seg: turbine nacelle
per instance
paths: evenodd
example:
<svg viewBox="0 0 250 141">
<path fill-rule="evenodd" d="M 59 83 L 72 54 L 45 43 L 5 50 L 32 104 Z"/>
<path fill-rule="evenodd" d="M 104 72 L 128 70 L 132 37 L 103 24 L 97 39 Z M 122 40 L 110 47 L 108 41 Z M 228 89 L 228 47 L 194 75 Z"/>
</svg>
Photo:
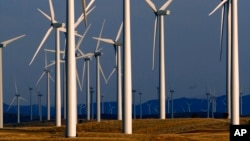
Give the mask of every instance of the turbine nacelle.
<svg viewBox="0 0 250 141">
<path fill-rule="evenodd" d="M 114 44 L 116 46 L 123 46 L 123 42 L 115 41 Z"/>
<path fill-rule="evenodd" d="M 103 53 L 101 52 L 96 52 L 94 53 L 95 57 L 103 55 Z"/>
<path fill-rule="evenodd" d="M 15 94 L 16 97 L 20 97 L 20 94 Z"/>
<path fill-rule="evenodd" d="M 58 28 L 65 27 L 65 24 L 63 23 L 51 23 L 51 26 L 53 26 L 53 28 Z"/>
<path fill-rule="evenodd" d="M 165 15 L 170 15 L 170 10 L 156 10 L 158 11 L 154 13 L 158 16 Z"/>
</svg>

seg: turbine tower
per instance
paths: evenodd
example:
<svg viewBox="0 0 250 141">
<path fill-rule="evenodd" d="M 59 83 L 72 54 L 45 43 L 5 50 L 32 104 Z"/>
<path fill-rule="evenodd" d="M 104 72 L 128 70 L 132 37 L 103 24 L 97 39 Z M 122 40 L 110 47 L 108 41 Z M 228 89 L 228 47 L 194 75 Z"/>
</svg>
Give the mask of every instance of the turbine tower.
<svg viewBox="0 0 250 141">
<path fill-rule="evenodd" d="M 0 45 L 0 128 L 3 128 L 3 86 L 2 71 L 2 48 L 8 47 L 7 46 L 7 45 L 25 36 L 26 35 L 22 35 L 17 37 L 1 42 Z"/>
<path fill-rule="evenodd" d="M 66 10 L 67 12 L 67 38 L 66 57 L 65 61 L 66 63 L 66 87 L 67 85 L 66 91 L 67 89 L 66 96 L 67 97 L 66 104 L 67 111 L 66 122 L 66 129 L 65 136 L 68 137 L 76 137 L 76 122 L 77 124 L 76 117 L 77 117 L 76 110 L 77 97 L 76 80 L 76 74 L 75 67 L 76 69 L 75 49 L 75 38 L 74 16 L 75 16 L 74 9 L 75 9 L 74 4 L 75 3 L 74 0 L 67 0 L 66 4 L 67 8 Z"/>
<path fill-rule="evenodd" d="M 160 9 L 156 9 L 156 7 L 152 1 L 150 0 L 145 0 L 149 6 L 153 11 L 155 15 L 154 35 L 153 56 L 153 64 L 152 68 L 154 69 L 154 55 L 156 39 L 156 35 L 157 25 L 159 21 L 159 43 L 160 47 L 159 54 L 159 62 L 160 60 L 159 67 L 159 75 L 160 93 L 160 119 L 164 119 L 166 118 L 165 109 L 165 85 L 166 87 L 165 80 L 165 54 L 164 47 L 165 49 L 164 40 L 164 16 L 170 14 L 170 11 L 165 9 L 171 4 L 172 0 L 167 0 L 166 3 L 164 3 Z"/>
<path fill-rule="evenodd" d="M 123 43 L 118 41 L 120 37 L 122 31 L 123 23 L 121 23 L 120 27 L 116 36 L 115 40 L 103 38 L 98 37 L 100 38 L 92 37 L 95 39 L 99 41 L 100 41 L 113 45 L 115 51 L 116 61 L 116 68 L 115 66 L 114 70 L 117 69 L 117 105 L 117 114 L 118 112 L 117 118 L 118 120 L 122 120 L 122 75 L 121 58 L 121 47 Z M 111 73 L 107 80 L 111 77 L 113 73 Z"/>
<path fill-rule="evenodd" d="M 226 33 L 227 35 L 227 39 L 226 44 L 227 42 L 227 49 L 226 47 L 227 53 L 226 58 L 227 63 L 226 64 L 226 85 L 227 103 L 227 107 L 228 119 L 232 118 L 231 117 L 231 49 L 232 51 L 231 46 L 231 0 L 222 0 L 215 8 L 210 14 L 209 12 L 209 16 L 211 15 L 215 12 L 220 8 L 222 7 L 221 19 L 220 40 L 220 61 L 221 59 L 222 54 L 223 38 L 224 33 L 223 31 L 224 29 L 225 17 L 227 17 L 227 29 Z"/>
<path fill-rule="evenodd" d="M 123 41 L 124 45 L 123 60 L 123 67 L 124 71 L 123 80 L 123 99 L 122 97 L 123 102 L 121 103 L 123 103 L 122 108 L 123 106 L 123 119 L 123 132 L 126 134 L 132 134 L 132 79 L 131 60 L 131 27 L 130 16 L 131 18 L 130 11 L 130 0 L 123 0 L 123 21 L 124 25 L 123 30 Z"/>
</svg>

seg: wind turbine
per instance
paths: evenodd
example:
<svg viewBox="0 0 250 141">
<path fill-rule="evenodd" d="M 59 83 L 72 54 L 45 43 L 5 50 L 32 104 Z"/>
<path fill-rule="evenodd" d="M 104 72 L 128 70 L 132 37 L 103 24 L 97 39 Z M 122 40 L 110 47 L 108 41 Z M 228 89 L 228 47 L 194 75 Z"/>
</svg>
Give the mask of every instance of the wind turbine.
<svg viewBox="0 0 250 141">
<path fill-rule="evenodd" d="M 32 104 L 32 92 L 33 88 L 31 87 L 29 87 L 30 95 L 30 118 L 31 122 L 33 118 L 32 115 L 33 117 Z"/>
<path fill-rule="evenodd" d="M 47 64 L 47 54 L 45 51 L 45 66 L 43 72 L 36 83 L 36 87 L 37 86 L 45 74 L 47 75 L 47 120 L 50 120 L 50 79 L 53 80 L 50 74 L 51 71 L 48 69 Z"/>
<path fill-rule="evenodd" d="M 227 49 L 226 62 L 227 60 L 226 67 L 226 85 L 227 101 L 227 105 L 228 119 L 232 118 L 231 117 L 231 63 L 232 63 L 231 59 L 232 59 L 231 57 L 232 53 L 231 55 L 232 50 L 231 45 L 231 21 L 231 0 L 222 0 L 215 8 L 210 14 L 209 12 L 209 16 L 213 14 L 220 8 L 222 7 L 221 19 L 220 40 L 220 59 L 221 61 L 223 43 L 223 38 L 224 32 L 223 32 L 225 20 L 225 17 L 227 17 L 227 32 L 226 30 L 227 38 L 227 46 L 226 51 Z M 225 11 L 226 9 L 226 13 Z"/>
<path fill-rule="evenodd" d="M 98 40 L 97 45 L 95 49 L 94 53 L 96 60 L 96 108 L 97 114 L 96 112 L 97 121 L 100 122 L 101 118 L 101 105 L 100 105 L 101 103 L 100 98 L 101 96 L 100 91 L 101 93 L 100 86 L 100 70 L 106 82 L 106 79 L 101 66 L 100 61 L 100 56 L 104 53 L 100 52 L 99 46 L 100 44 L 100 40 Z M 99 36 L 99 38 L 101 37 L 105 22 L 105 21 L 104 19 L 102 26 Z"/>
<path fill-rule="evenodd" d="M 140 117 L 142 120 L 142 104 L 141 100 L 142 94 L 143 93 L 139 92 L 140 98 Z"/>
<path fill-rule="evenodd" d="M 79 108 L 79 115 L 82 115 L 82 108 L 85 112 L 86 108 L 86 105 L 85 104 L 81 104 Z"/>
<path fill-rule="evenodd" d="M 54 9 L 53 5 L 52 0 L 47 0 L 49 1 L 50 13 L 50 17 L 41 10 L 39 9 L 37 10 L 41 13 L 51 22 L 50 27 L 47 31 L 41 42 L 38 47 L 29 64 L 30 65 L 32 64 L 36 56 L 46 40 L 54 28 L 56 30 L 55 33 L 55 40 L 56 56 L 55 54 L 56 62 L 56 69 L 55 73 L 56 79 L 55 83 L 56 87 L 55 94 L 56 92 L 56 102 L 55 100 L 56 109 L 56 126 L 61 126 L 61 122 L 60 118 L 57 118 L 59 116 L 61 116 L 61 108 L 59 111 L 58 108 L 61 105 L 60 100 L 61 95 L 60 84 L 61 86 L 60 79 L 60 30 L 66 32 L 64 23 L 60 23 L 55 20 L 55 16 Z M 50 120 L 50 94 L 48 89 L 47 105 L 47 120 Z M 49 89 L 49 74 L 47 71 L 48 77 L 48 87 Z"/>
<path fill-rule="evenodd" d="M 112 115 L 113 113 L 113 109 L 116 108 L 109 103 L 109 112 L 108 113 Z"/>
<path fill-rule="evenodd" d="M 207 100 L 207 118 L 209 118 L 210 106 L 210 93 L 208 92 L 206 92 Z"/>
<path fill-rule="evenodd" d="M 165 80 L 165 59 L 164 46 L 165 48 L 164 41 L 164 16 L 170 14 L 170 11 L 165 9 L 171 4 L 172 0 L 167 0 L 166 3 L 164 3 L 160 9 L 156 9 L 156 7 L 152 1 L 150 0 L 145 0 L 146 2 L 153 11 L 155 15 L 154 35 L 153 54 L 153 64 L 152 69 L 154 69 L 154 56 L 156 40 L 156 35 L 157 25 L 159 21 L 159 38 L 160 47 L 159 54 L 159 62 L 160 60 L 159 67 L 159 75 L 160 93 L 160 119 L 165 119 Z"/>
<path fill-rule="evenodd" d="M 7 46 L 7 45 L 25 36 L 26 35 L 22 35 L 17 37 L 1 42 L 0 45 L 0 128 L 3 128 L 3 86 L 2 71 L 2 48 L 8 47 Z"/>
<path fill-rule="evenodd" d="M 76 44 L 76 50 L 78 50 L 81 54 L 82 55 L 78 58 L 82 58 L 84 59 L 83 68 L 82 82 L 82 86 L 83 84 L 85 69 L 86 69 L 86 83 L 87 81 L 86 86 L 86 103 L 87 111 L 86 109 L 87 115 L 87 120 L 90 120 L 90 76 L 89 63 L 92 58 L 94 55 L 94 53 L 90 53 L 84 54 L 83 51 L 82 51 L 79 49 L 80 45 L 81 42 L 78 42 L 77 46 Z M 82 37 L 80 41 L 84 40 L 83 39 Z"/>
<path fill-rule="evenodd" d="M 211 96 L 210 97 L 210 101 L 212 104 L 212 118 L 214 118 L 214 112 L 216 112 L 216 102 L 217 96 L 216 98 L 215 89 L 212 93 L 212 90 L 210 90 Z"/>
<path fill-rule="evenodd" d="M 147 103 L 148 111 L 148 115 L 152 114 L 151 113 L 151 107 L 152 103 Z"/>
<path fill-rule="evenodd" d="M 93 102 L 94 104 L 93 99 L 93 95 L 95 91 L 94 91 L 93 87 L 90 87 L 90 100 L 91 98 L 90 102 L 91 100 L 90 106 L 91 104 L 90 108 L 91 106 L 91 118 L 94 119 L 94 107 L 93 109 L 94 105 Z"/>
<path fill-rule="evenodd" d="M 15 91 L 15 95 L 12 100 L 7 110 L 8 111 L 13 104 L 16 99 L 17 101 L 17 123 L 20 123 L 20 99 L 23 100 L 27 101 L 22 97 L 21 96 L 18 92 L 17 87 L 16 81 L 14 78 Z"/>
<path fill-rule="evenodd" d="M 191 103 L 186 102 L 187 107 L 189 114 L 191 111 Z"/>
<path fill-rule="evenodd" d="M 170 89 L 171 99 L 171 106 L 172 110 L 171 111 L 171 118 L 174 118 L 173 111 L 174 108 L 173 105 L 174 107 L 173 102 L 173 95 L 175 91 L 172 89 Z"/>
<path fill-rule="evenodd" d="M 42 121 L 42 105 L 41 101 L 42 93 L 41 95 L 40 91 L 37 92 L 38 96 L 38 106 L 39 116 L 39 120 Z"/>
<path fill-rule="evenodd" d="M 136 111 L 135 98 L 136 90 L 133 89 L 132 91 L 133 97 L 133 111 L 134 119 L 136 119 Z"/>
<path fill-rule="evenodd" d="M 104 102 L 103 98 L 104 100 L 104 95 L 101 95 L 101 114 L 102 114 L 106 113 L 104 111 Z"/>
<path fill-rule="evenodd" d="M 112 75 L 116 68 L 117 72 L 117 108 L 117 114 L 118 112 L 117 118 L 118 120 L 122 120 L 122 75 L 121 58 L 121 47 L 123 44 L 122 42 L 118 41 L 120 37 L 122 31 L 123 25 L 123 23 L 121 23 L 120 27 L 116 36 L 115 40 L 105 38 L 101 38 L 93 37 L 95 39 L 109 44 L 113 45 L 115 51 L 116 61 L 116 66 L 113 70 L 109 76 L 107 80 L 109 80 L 109 79 Z"/>
</svg>

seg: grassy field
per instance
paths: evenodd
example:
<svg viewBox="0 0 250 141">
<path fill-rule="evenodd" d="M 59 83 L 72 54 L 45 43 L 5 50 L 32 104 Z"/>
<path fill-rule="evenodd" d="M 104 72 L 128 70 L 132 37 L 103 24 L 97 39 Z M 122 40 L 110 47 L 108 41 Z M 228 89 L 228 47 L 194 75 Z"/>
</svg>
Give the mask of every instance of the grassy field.
<svg viewBox="0 0 250 141">
<path fill-rule="evenodd" d="M 77 126 L 77 138 L 65 138 L 65 126 L 59 127 L 54 127 L 53 121 L 47 122 L 31 122 L 18 124 L 11 124 L 5 125 L 3 129 L 0 129 L 0 140 L 39 140 L 51 140 L 55 141 L 60 140 L 70 140 L 103 141 L 165 141 L 163 140 L 170 141 L 229 141 L 229 120 L 225 119 L 218 119 L 196 118 L 180 118 L 176 119 L 169 119 L 165 120 L 153 119 L 141 119 L 133 120 L 133 135 L 127 135 L 122 133 L 122 122 L 114 120 L 104 120 L 100 122 L 80 120 L 79 124 Z M 241 124 L 249 124 L 250 118 L 241 118 Z"/>
</svg>

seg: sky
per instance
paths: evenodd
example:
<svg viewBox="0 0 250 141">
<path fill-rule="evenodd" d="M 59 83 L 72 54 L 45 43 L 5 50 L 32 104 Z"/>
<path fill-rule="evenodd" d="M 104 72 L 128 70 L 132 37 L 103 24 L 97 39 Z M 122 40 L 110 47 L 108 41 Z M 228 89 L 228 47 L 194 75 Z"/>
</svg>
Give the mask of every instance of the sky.
<svg viewBox="0 0 250 141">
<path fill-rule="evenodd" d="M 225 95 L 226 77 L 225 53 L 226 49 L 224 43 L 222 61 L 219 61 L 220 43 L 220 10 L 211 16 L 207 16 L 221 0 L 173 0 L 172 4 L 168 8 L 171 12 L 170 16 L 165 16 L 165 50 L 166 72 L 166 94 L 169 95 L 169 88 L 175 89 L 174 98 L 188 97 L 189 98 L 206 98 L 205 93 L 206 89 L 215 90 L 217 96 Z M 44 67 L 44 52 L 42 49 L 30 67 L 29 63 L 45 33 L 51 24 L 37 9 L 38 8 L 49 14 L 49 5 L 48 0 L 0 0 L 0 42 L 24 34 L 27 36 L 13 43 L 3 50 L 3 69 L 4 103 L 9 104 L 15 94 L 14 85 L 14 76 L 17 82 L 18 92 L 27 100 L 20 103 L 25 105 L 29 105 L 29 87 L 35 88 L 35 84 L 42 72 Z M 158 72 L 158 58 L 155 59 L 155 69 L 152 71 L 152 57 L 154 14 L 144 0 L 131 0 L 131 33 L 132 71 L 132 88 L 142 93 L 142 102 L 157 98 Z M 122 0 L 96 0 L 93 5 L 97 7 L 88 15 L 88 22 L 91 26 L 80 48 L 86 53 L 94 51 L 97 42 L 91 38 L 99 35 L 104 18 L 106 21 L 102 37 L 115 39 L 115 38 L 122 20 Z M 238 8 L 239 16 L 239 51 L 240 73 L 240 86 L 244 94 L 249 94 L 250 78 L 250 44 L 249 40 L 250 34 L 250 18 L 247 14 L 250 1 L 246 0 L 239 0 Z M 111 72 L 115 64 L 115 56 L 113 46 L 101 42 L 100 46 L 103 50 L 103 56 L 101 56 L 101 64 L 106 75 Z M 101 83 L 101 95 L 104 95 L 104 101 L 116 101 L 116 74 L 110 80 L 107 85 L 102 78 Z M 52 0 L 54 6 L 56 21 L 66 23 L 66 1 L 58 0 Z M 46 84 L 45 77 L 33 92 L 33 101 L 37 102 L 37 97 L 36 90 L 39 89 L 43 95 L 43 103 L 45 104 Z M 91 86 L 95 88 L 95 58 L 93 58 L 90 64 L 91 78 Z M 54 49 L 54 39 L 55 35 L 53 31 L 42 48 Z M 84 86 L 82 93 L 78 88 L 78 104 L 85 103 L 86 99 L 86 91 Z M 81 13 L 80 0 L 75 0 L 75 13 L 77 19 Z M 83 60 L 78 60 L 77 63 L 79 75 L 82 77 Z M 165 0 L 152 0 L 156 5 L 157 9 L 161 7 Z M 54 103 L 54 82 L 51 82 L 51 102 Z M 77 30 L 80 35 L 86 30 L 82 22 Z M 64 37 L 61 33 L 61 48 L 63 51 L 64 45 Z M 48 54 L 48 60 L 54 60 L 54 54 Z M 53 77 L 55 72 L 54 67 L 51 67 Z M 139 102 L 139 95 L 137 95 L 135 100 Z M 158 56 L 158 45 L 155 56 Z"/>
</svg>

